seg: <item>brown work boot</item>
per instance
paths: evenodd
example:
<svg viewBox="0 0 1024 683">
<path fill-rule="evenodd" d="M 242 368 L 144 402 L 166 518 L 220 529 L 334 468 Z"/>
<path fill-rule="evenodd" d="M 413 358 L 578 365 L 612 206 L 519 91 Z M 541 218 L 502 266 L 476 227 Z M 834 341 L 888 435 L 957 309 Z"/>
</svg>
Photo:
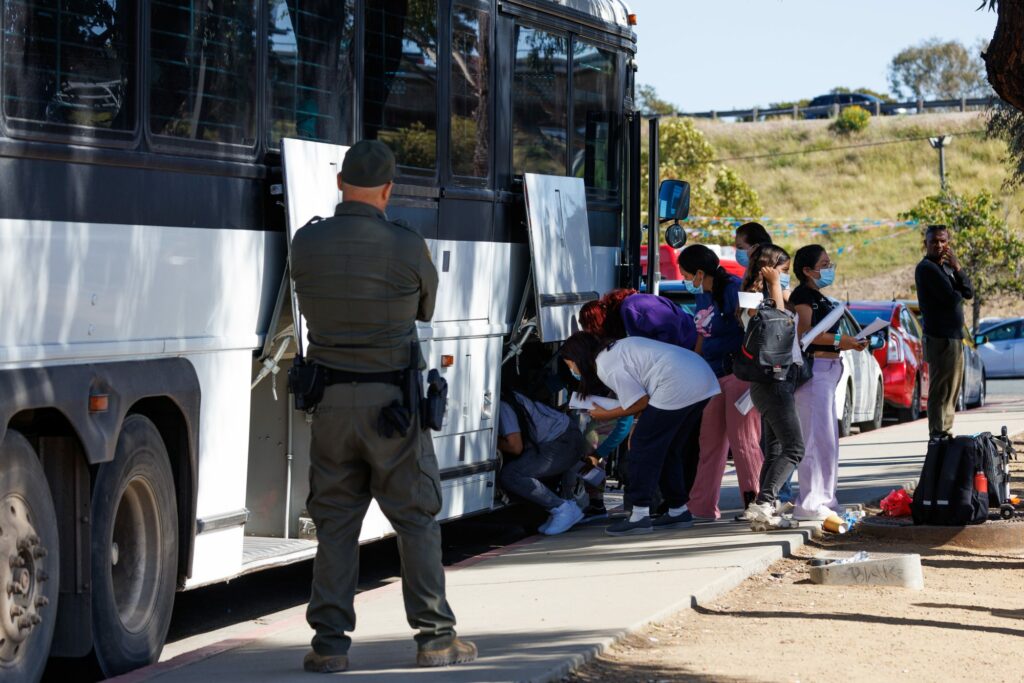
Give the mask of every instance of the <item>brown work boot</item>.
<svg viewBox="0 0 1024 683">
<path fill-rule="evenodd" d="M 311 650 L 304 656 L 303 666 L 305 671 L 316 673 L 333 673 L 346 671 L 348 668 L 349 660 L 347 655 L 321 655 Z"/>
<path fill-rule="evenodd" d="M 477 647 L 471 642 L 455 637 L 447 647 L 436 649 L 419 649 L 417 655 L 417 665 L 423 667 L 435 667 L 446 666 L 454 664 L 472 662 L 477 658 Z"/>
</svg>

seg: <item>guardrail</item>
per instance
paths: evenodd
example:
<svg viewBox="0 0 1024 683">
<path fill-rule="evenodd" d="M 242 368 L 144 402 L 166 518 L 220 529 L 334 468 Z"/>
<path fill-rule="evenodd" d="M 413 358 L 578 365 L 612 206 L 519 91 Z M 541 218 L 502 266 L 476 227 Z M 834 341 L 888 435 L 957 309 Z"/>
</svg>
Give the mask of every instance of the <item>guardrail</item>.
<svg viewBox="0 0 1024 683">
<path fill-rule="evenodd" d="M 695 112 L 677 112 L 673 115 L 677 117 L 708 118 L 715 120 L 722 118 L 734 118 L 744 121 L 757 121 L 771 117 L 812 118 L 834 118 L 843 109 L 854 106 L 866 109 L 874 115 L 903 114 L 913 111 L 919 114 L 931 109 L 951 109 L 963 112 L 972 109 L 985 109 L 993 107 L 1002 100 L 995 96 L 981 98 L 972 98 L 962 97 L 958 99 L 940 100 L 922 100 L 900 102 L 848 103 L 801 107 L 797 105 L 784 108 L 766 108 L 754 107 L 749 109 Z"/>
</svg>

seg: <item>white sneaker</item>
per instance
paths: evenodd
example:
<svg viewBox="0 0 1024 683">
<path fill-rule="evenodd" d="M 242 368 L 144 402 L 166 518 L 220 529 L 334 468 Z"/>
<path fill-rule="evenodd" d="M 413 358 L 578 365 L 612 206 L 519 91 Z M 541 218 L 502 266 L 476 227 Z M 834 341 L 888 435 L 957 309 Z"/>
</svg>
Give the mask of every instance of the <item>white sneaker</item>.
<svg viewBox="0 0 1024 683">
<path fill-rule="evenodd" d="M 750 521 L 752 530 L 761 532 L 777 529 L 785 529 L 797 527 L 799 525 L 792 520 L 777 515 L 773 505 L 768 503 L 763 503 L 759 504 L 755 502 L 749 505 L 747 509 L 747 516 Z"/>
<path fill-rule="evenodd" d="M 557 535 L 563 533 L 571 528 L 576 524 L 583 519 L 583 512 L 575 502 L 566 500 L 561 506 L 552 511 L 552 517 L 550 522 L 542 532 L 546 535 Z"/>
<path fill-rule="evenodd" d="M 793 513 L 793 518 L 798 521 L 817 522 L 821 522 L 836 513 L 829 509 L 814 511 L 810 511 L 799 509 Z"/>
</svg>

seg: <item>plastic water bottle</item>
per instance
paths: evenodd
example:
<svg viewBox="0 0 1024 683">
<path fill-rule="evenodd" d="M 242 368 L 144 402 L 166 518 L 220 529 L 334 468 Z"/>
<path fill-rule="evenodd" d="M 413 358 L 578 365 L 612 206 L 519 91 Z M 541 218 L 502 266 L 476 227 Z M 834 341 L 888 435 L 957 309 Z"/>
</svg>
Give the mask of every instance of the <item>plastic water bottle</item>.
<svg viewBox="0 0 1024 683">
<path fill-rule="evenodd" d="M 864 561 L 869 559 L 869 553 L 866 551 L 859 551 L 849 558 L 837 559 L 833 564 L 849 564 Z"/>
</svg>

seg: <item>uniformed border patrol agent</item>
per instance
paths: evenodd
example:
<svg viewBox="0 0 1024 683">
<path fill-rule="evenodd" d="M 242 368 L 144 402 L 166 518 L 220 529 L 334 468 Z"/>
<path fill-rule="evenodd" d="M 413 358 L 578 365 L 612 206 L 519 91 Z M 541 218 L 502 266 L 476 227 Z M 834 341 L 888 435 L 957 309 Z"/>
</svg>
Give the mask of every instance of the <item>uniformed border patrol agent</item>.
<svg viewBox="0 0 1024 683">
<path fill-rule="evenodd" d="M 316 525 L 318 541 L 307 620 L 316 632 L 303 666 L 308 671 L 327 673 L 348 669 L 349 633 L 355 628 L 354 597 L 358 578 L 359 532 L 372 495 L 396 531 L 402 566 L 403 595 L 408 622 L 416 630 L 419 666 L 442 666 L 476 659 L 476 646 L 455 636 L 455 618 L 446 598 L 439 525 L 434 518 L 442 506 L 439 471 L 430 433 L 421 429 L 419 410 L 405 411 L 406 424 L 383 424 L 390 410 L 401 413 L 403 373 L 410 365 L 410 348 L 417 348 L 415 320 L 430 321 L 439 279 L 423 237 L 410 228 L 387 220 L 385 212 L 393 186 L 396 159 L 386 145 L 377 141 L 361 141 L 347 151 L 337 182 L 344 196 L 333 217 L 308 224 L 297 232 L 292 244 L 291 269 L 299 302 L 308 324 L 308 360 L 319 366 L 325 388 L 312 423 L 309 511 Z"/>
</svg>

